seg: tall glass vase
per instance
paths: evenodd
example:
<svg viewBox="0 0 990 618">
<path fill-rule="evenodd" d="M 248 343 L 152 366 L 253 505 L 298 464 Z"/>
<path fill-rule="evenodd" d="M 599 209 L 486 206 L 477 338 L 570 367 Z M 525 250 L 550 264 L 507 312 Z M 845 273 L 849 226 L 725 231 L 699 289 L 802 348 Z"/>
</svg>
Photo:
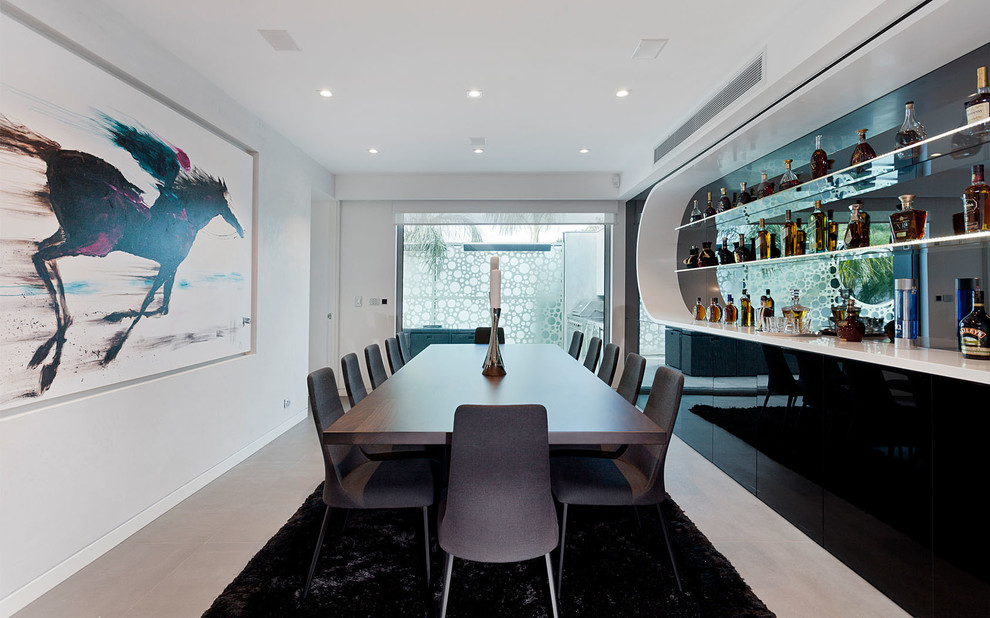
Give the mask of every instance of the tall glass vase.
<svg viewBox="0 0 990 618">
<path fill-rule="evenodd" d="M 498 336 L 498 326 L 501 310 L 500 308 L 492 308 L 491 313 L 492 323 L 489 346 L 484 360 L 482 374 L 486 376 L 493 377 L 502 376 L 506 375 L 499 349 Z"/>
</svg>

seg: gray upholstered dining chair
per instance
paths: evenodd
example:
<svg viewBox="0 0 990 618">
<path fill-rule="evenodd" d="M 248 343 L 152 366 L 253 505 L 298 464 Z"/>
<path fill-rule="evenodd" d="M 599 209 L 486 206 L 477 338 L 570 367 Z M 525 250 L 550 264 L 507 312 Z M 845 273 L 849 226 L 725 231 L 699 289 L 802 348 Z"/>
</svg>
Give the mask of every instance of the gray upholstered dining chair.
<svg viewBox="0 0 990 618">
<path fill-rule="evenodd" d="M 597 375 L 601 380 L 611 387 L 617 366 L 619 357 L 619 347 L 615 344 L 609 343 L 604 346 L 601 358 L 601 363 Z"/>
<path fill-rule="evenodd" d="M 547 411 L 542 405 L 460 405 L 455 412 L 450 451 L 448 493 L 439 510 L 438 541 L 446 556 L 441 618 L 445 618 L 454 556 L 471 561 L 501 563 L 527 560 L 544 555 L 546 563 L 553 617 L 558 616 L 549 551 L 556 547 L 558 530 L 556 513 L 550 490 L 550 468 L 548 450 Z"/>
<path fill-rule="evenodd" d="M 667 445 L 633 445 L 628 446 L 623 454 L 616 458 L 570 456 L 552 458 L 551 463 L 551 474 L 553 493 L 556 499 L 563 504 L 557 590 L 559 595 L 561 589 L 568 509 L 570 504 L 591 505 L 656 506 L 678 588 L 682 590 L 680 579 L 660 505 L 666 497 L 664 482 L 664 465 L 667 452 Z M 677 416 L 685 379 L 680 372 L 662 365 L 656 372 L 644 413 L 670 436 Z"/>
<path fill-rule="evenodd" d="M 490 342 L 491 332 L 491 327 L 478 327 L 475 329 L 474 340 L 474 344 L 487 344 Z M 499 344 L 505 344 L 505 333 L 503 327 L 498 327 L 497 334 Z"/>
<path fill-rule="evenodd" d="M 365 398 L 368 394 L 361 372 L 360 365 L 356 354 L 350 353 L 341 358 L 342 372 L 349 403 L 352 408 Z M 379 460 L 423 457 L 427 455 L 427 451 L 421 446 L 413 445 L 388 445 L 366 444 L 359 447 L 365 456 L 375 461 Z M 369 346 L 377 349 L 377 343 L 373 346 Z M 366 362 L 368 352 L 366 347 Z M 379 363 L 381 362 L 379 349 Z M 384 373 L 384 367 L 380 370 Z"/>
<path fill-rule="evenodd" d="M 581 348 L 583 344 L 583 333 L 579 331 L 575 331 L 572 335 L 570 346 L 568 350 L 568 354 L 577 360 L 580 355 Z"/>
<path fill-rule="evenodd" d="M 328 445 L 323 443 L 323 431 L 344 414 L 333 372 L 331 368 L 323 368 L 310 373 L 307 380 L 310 404 L 325 464 L 325 478 L 323 496 L 326 509 L 303 592 L 304 598 L 308 593 L 333 508 L 346 509 L 422 508 L 426 575 L 426 584 L 429 589 L 430 579 L 429 523 L 428 507 L 435 502 L 435 482 L 438 467 L 435 461 L 427 459 L 413 459 L 397 461 L 372 461 L 366 458 L 360 449 L 352 445 Z"/>
<path fill-rule="evenodd" d="M 349 353 L 341 358 L 342 375 L 345 383 L 345 387 L 348 397 L 350 407 L 353 407 L 367 396 L 368 392 L 361 374 L 360 364 L 357 355 L 353 353 Z"/>
<path fill-rule="evenodd" d="M 584 366 L 594 373 L 595 371 L 602 346 L 602 341 L 599 337 L 595 336 L 589 340 L 587 353 L 584 362 Z"/>
<path fill-rule="evenodd" d="M 618 394 L 635 406 L 641 389 L 645 374 L 646 364 L 646 358 L 636 353 L 628 353 L 625 359 L 623 370 L 619 383 L 616 389 Z"/>
<path fill-rule="evenodd" d="M 373 390 L 379 387 L 389 378 L 386 372 L 380 347 L 376 342 L 365 347 L 364 352 L 366 366 L 372 385 Z"/>
<path fill-rule="evenodd" d="M 386 354 L 390 371 L 393 375 L 405 365 L 401 355 L 401 354 L 397 337 L 390 337 L 385 339 L 386 349 Z"/>
<path fill-rule="evenodd" d="M 413 356 L 411 349 L 411 337 L 409 333 L 402 331 L 400 331 L 397 336 L 402 359 L 404 364 L 408 364 L 412 360 Z"/>
</svg>

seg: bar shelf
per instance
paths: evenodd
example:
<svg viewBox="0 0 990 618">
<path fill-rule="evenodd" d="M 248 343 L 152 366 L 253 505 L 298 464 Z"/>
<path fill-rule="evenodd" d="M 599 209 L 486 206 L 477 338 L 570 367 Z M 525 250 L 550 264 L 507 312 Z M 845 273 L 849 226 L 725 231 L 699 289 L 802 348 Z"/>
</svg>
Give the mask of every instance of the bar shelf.
<svg viewBox="0 0 990 618">
<path fill-rule="evenodd" d="M 871 160 L 835 171 L 827 175 L 696 221 L 677 226 L 675 230 L 699 228 L 706 224 L 710 227 L 751 224 L 762 218 L 768 219 L 783 215 L 786 210 L 799 211 L 812 209 L 815 200 L 821 200 L 823 208 L 827 204 L 937 173 L 931 169 L 933 164 L 946 168 L 965 166 L 990 140 L 990 134 L 977 137 L 969 134 L 973 129 L 990 121 L 984 120 L 959 127 L 905 147 L 882 154 Z M 921 153 L 916 157 L 898 160 L 898 155 L 916 149 Z"/>
<path fill-rule="evenodd" d="M 780 257 L 776 258 L 702 267 L 676 269 L 675 272 L 679 273 L 716 270 L 720 268 L 732 268 L 754 266 L 767 266 L 806 260 L 811 260 L 834 257 L 841 258 L 888 254 L 900 250 L 917 249 L 935 246 L 955 246 L 976 245 L 990 240 L 990 231 L 972 233 L 923 239 L 863 247 Z"/>
</svg>

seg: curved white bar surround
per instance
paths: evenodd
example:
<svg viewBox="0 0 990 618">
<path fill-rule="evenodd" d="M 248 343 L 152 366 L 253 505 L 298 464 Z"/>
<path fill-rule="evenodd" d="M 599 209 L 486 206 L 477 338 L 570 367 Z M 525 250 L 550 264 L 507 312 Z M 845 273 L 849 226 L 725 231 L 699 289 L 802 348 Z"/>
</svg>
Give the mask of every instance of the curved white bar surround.
<svg viewBox="0 0 990 618">
<path fill-rule="evenodd" d="M 641 219 L 637 249 L 637 268 L 640 293 L 646 313 L 657 322 L 672 326 L 869 362 L 990 384 L 990 362 L 967 361 L 956 351 L 931 349 L 895 350 L 892 344 L 869 341 L 860 344 L 841 342 L 834 338 L 794 338 L 763 335 L 747 329 L 693 321 L 689 305 L 695 299 L 682 296 L 677 270 L 686 255 L 678 255 L 676 227 L 682 224 L 695 190 L 743 166 L 834 119 L 986 43 L 985 25 L 974 26 L 973 15 L 990 15 L 990 5 L 972 0 L 939 0 L 927 6 L 917 20 L 910 20 L 889 32 L 792 95 L 788 99 L 720 142 L 718 146 L 685 163 L 658 164 L 654 171 L 661 179 L 648 194 Z M 710 290 L 706 297 L 719 295 L 714 269 L 709 275 L 691 272 L 690 277 L 704 277 Z M 729 113 L 743 119 L 757 111 L 740 108 Z M 937 34 L 956 31 L 958 39 Z M 801 79 L 789 74 L 793 84 Z"/>
</svg>

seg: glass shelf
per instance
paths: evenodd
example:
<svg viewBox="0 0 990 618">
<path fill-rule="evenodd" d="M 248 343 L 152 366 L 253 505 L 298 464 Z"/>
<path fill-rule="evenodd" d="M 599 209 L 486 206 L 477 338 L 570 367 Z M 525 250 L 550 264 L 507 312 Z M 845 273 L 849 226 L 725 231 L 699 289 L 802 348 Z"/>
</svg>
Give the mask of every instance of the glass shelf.
<svg viewBox="0 0 990 618">
<path fill-rule="evenodd" d="M 981 232 L 932 238 L 870 246 L 866 247 L 775 258 L 737 263 L 691 268 L 679 268 L 674 271 L 680 273 L 715 270 L 721 268 L 735 268 L 753 266 L 766 266 L 811 259 L 820 259 L 824 257 L 856 257 L 874 254 L 878 255 L 891 253 L 900 250 L 915 249 L 936 246 L 961 246 L 980 243 L 990 240 L 990 230 Z"/>
<path fill-rule="evenodd" d="M 786 210 L 798 211 L 812 208 L 814 200 L 821 200 L 823 207 L 829 203 L 849 198 L 906 181 L 930 175 L 932 162 L 949 157 L 956 160 L 968 160 L 990 141 L 990 133 L 977 137 L 968 134 L 972 129 L 990 121 L 984 120 L 966 125 L 899 149 L 878 156 L 866 162 L 841 169 L 827 175 L 696 221 L 677 226 L 675 230 L 700 227 L 705 224 L 723 226 L 754 223 L 761 218 L 768 219 L 783 215 Z M 919 152 L 918 157 L 898 158 L 913 151 Z"/>
</svg>

